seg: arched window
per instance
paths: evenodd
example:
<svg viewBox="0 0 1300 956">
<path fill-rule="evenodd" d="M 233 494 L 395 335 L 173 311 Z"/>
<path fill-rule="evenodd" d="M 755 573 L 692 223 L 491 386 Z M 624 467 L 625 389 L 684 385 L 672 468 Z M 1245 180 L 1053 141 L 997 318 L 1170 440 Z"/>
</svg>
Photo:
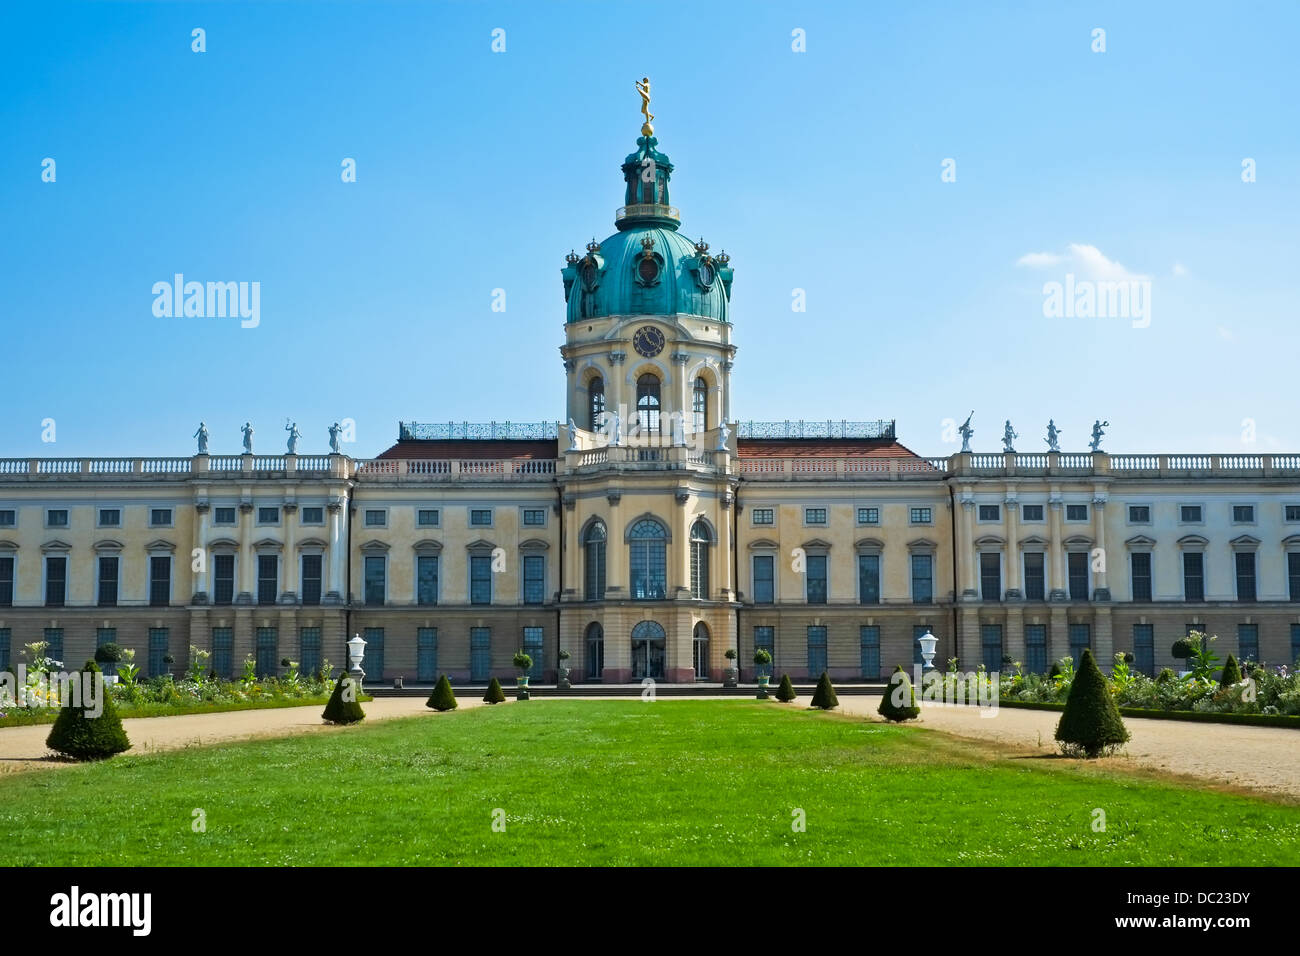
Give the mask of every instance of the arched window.
<svg viewBox="0 0 1300 956">
<path fill-rule="evenodd" d="M 711 537 L 709 529 L 703 520 L 697 520 L 692 527 L 690 538 L 690 572 L 692 596 L 698 599 L 709 599 L 709 556 Z"/>
<path fill-rule="evenodd" d="M 599 622 L 591 622 L 586 630 L 586 672 L 588 680 L 601 680 L 603 671 L 604 651 L 603 628 Z"/>
<path fill-rule="evenodd" d="M 654 374 L 646 373 L 639 377 L 637 383 L 637 406 L 639 430 L 644 434 L 658 434 L 660 426 L 660 381 Z"/>
<path fill-rule="evenodd" d="M 605 595 L 606 581 L 606 550 L 607 532 L 603 522 L 595 521 L 587 529 L 583 543 L 585 554 L 585 594 L 587 600 L 603 600 Z"/>
<path fill-rule="evenodd" d="M 707 625 L 703 622 L 698 622 L 694 628 L 693 641 L 693 661 L 695 680 L 708 680 L 710 672 L 709 663 L 709 648 L 710 634 Z"/>
<path fill-rule="evenodd" d="M 605 409 L 605 396 L 603 378 L 597 377 L 591 380 L 588 386 L 589 416 L 589 430 L 594 432 L 601 430 Z"/>
<path fill-rule="evenodd" d="M 647 518 L 636 521 L 629 534 L 630 562 L 630 585 L 631 597 L 636 600 L 663 600 L 666 596 L 666 552 L 667 534 L 664 526 L 654 519 Z"/>
<path fill-rule="evenodd" d="M 708 427 L 707 416 L 708 386 L 704 378 L 698 376 L 695 382 L 693 392 L 693 407 L 694 429 L 697 433 L 706 431 Z"/>
<path fill-rule="evenodd" d="M 633 667 L 633 677 L 638 681 L 646 678 L 663 679 L 664 675 L 665 651 L 666 640 L 664 628 L 656 622 L 647 620 L 639 622 L 634 628 L 631 635 Z"/>
</svg>

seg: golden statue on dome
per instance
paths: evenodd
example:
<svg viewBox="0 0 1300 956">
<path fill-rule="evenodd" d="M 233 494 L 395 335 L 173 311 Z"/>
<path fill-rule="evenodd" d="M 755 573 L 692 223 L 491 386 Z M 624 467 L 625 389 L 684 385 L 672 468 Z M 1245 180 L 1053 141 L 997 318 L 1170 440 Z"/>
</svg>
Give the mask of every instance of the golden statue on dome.
<svg viewBox="0 0 1300 956">
<path fill-rule="evenodd" d="M 650 80 L 644 76 L 641 81 L 636 81 L 635 86 L 642 100 L 641 111 L 645 119 L 642 128 L 642 134 L 647 137 L 653 136 L 654 130 L 651 122 L 655 116 L 649 112 L 650 92 Z"/>
</svg>

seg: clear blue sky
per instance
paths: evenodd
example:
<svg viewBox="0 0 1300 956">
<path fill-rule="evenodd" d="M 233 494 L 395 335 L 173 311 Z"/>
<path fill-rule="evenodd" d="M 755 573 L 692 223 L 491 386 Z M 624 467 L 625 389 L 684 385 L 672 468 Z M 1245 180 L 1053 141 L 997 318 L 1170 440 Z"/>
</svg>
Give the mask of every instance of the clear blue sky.
<svg viewBox="0 0 1300 956">
<path fill-rule="evenodd" d="M 1110 419 L 1108 451 L 1300 451 L 1295 395 L 1300 287 L 1299 5 L 1295 4 L 1079 3 L 968 4 L 754 3 L 584 3 L 7 3 L 0 14 L 0 191 L 4 348 L 0 456 L 188 455 L 197 421 L 208 421 L 214 453 L 239 451 L 239 424 L 254 421 L 259 453 L 283 451 L 286 415 L 304 432 L 302 452 L 326 451 L 328 422 L 353 417 L 359 458 L 387 448 L 399 421 L 562 419 L 563 254 L 609 234 L 623 191 L 618 167 L 639 133 L 635 78 L 651 76 L 659 144 L 676 165 L 672 189 L 686 232 L 733 256 L 736 418 L 897 418 L 900 438 L 922 454 L 948 454 L 941 423 L 975 409 L 976 450 L 995 450 L 1006 417 L 1021 431 L 1020 450 L 1042 450 L 1045 421 L 1054 416 L 1067 449 L 1083 448 L 1093 418 Z M 1043 282 L 1090 271 L 1151 277 L 1151 321 L 1043 317 Z M 244 330 L 235 319 L 155 318 L 151 286 L 180 271 L 189 279 L 261 282 L 261 325 Z M 342 158 L 356 159 L 358 182 L 340 182 Z M 207 52 L 191 53 L 192 28 L 205 28 Z M 791 312 L 793 288 L 806 289 L 807 312 Z M 806 30 L 807 53 L 791 52 L 793 29 Z M 1257 182 L 1241 182 L 1242 159 L 1255 159 Z M 506 30 L 506 53 L 492 53 L 492 29 Z M 44 158 L 56 160 L 56 183 L 40 181 Z M 56 420 L 56 443 L 41 443 L 44 418 Z M 506 289 L 506 312 L 492 312 L 492 289 Z M 1091 51 L 1095 27 L 1106 29 L 1106 53 Z M 941 183 L 942 160 L 952 157 L 958 179 Z M 1242 419 L 1256 422 L 1255 444 L 1242 443 Z"/>
</svg>

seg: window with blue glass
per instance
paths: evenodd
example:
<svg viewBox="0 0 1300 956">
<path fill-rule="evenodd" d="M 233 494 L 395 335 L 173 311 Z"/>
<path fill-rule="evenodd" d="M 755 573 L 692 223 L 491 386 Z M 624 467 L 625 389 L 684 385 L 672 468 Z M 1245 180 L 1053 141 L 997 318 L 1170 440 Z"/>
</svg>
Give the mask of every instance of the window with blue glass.
<svg viewBox="0 0 1300 956">
<path fill-rule="evenodd" d="M 1132 600 L 1148 602 L 1152 600 L 1152 557 L 1150 552 L 1135 552 L 1130 556 L 1131 574 Z"/>
<path fill-rule="evenodd" d="M 156 555 L 150 557 L 149 602 L 151 606 L 166 606 L 170 603 L 171 591 L 171 556 L 160 556 Z"/>
<path fill-rule="evenodd" d="M 1290 660 L 1290 664 L 1300 668 L 1300 624 L 1292 624 L 1290 630 L 1290 643 L 1291 647 Z"/>
<path fill-rule="evenodd" d="M 217 605 L 229 605 L 233 603 L 234 595 L 234 572 L 235 556 L 231 554 L 215 554 L 213 558 L 213 602 Z"/>
<path fill-rule="evenodd" d="M 1204 600 L 1204 554 L 1200 552 L 1189 552 L 1183 554 L 1184 586 L 1184 592 L 1185 600 L 1189 602 L 1199 602 Z"/>
<path fill-rule="evenodd" d="M 541 680 L 544 668 L 544 631 L 542 627 L 531 626 L 523 628 L 523 650 L 532 660 L 532 665 L 527 676 L 534 680 Z"/>
<path fill-rule="evenodd" d="M 43 629 L 43 639 L 48 645 L 44 656 L 53 660 L 64 662 L 64 632 L 62 628 L 52 627 Z"/>
<path fill-rule="evenodd" d="M 827 627 L 822 625 L 807 626 L 807 650 L 808 674 L 810 678 L 816 678 L 828 670 L 827 657 Z"/>
<path fill-rule="evenodd" d="M 805 560 L 806 600 L 807 604 L 826 604 L 828 591 L 827 568 L 827 555 L 807 555 Z"/>
<path fill-rule="evenodd" d="M 316 673 L 320 668 L 322 663 L 321 648 L 321 627 L 301 627 L 299 631 L 300 642 L 299 647 L 299 670 L 301 674 L 310 676 Z"/>
<path fill-rule="evenodd" d="M 364 557 L 364 604 L 369 605 L 383 605 L 386 600 L 386 557 L 379 555 L 373 555 Z"/>
<path fill-rule="evenodd" d="M 492 559 L 489 555 L 472 555 L 470 559 L 470 604 L 490 605 L 492 601 L 492 571 L 491 567 Z"/>
<path fill-rule="evenodd" d="M 116 554 L 98 557 L 98 586 L 97 605 L 103 607 L 117 606 L 118 601 L 119 579 L 119 558 Z"/>
<path fill-rule="evenodd" d="M 1150 677 L 1155 677 L 1154 632 L 1154 625 L 1138 623 L 1133 626 L 1134 666 L 1135 670 Z"/>
<path fill-rule="evenodd" d="M 753 582 L 754 594 L 753 599 L 756 604 L 770 604 L 774 602 L 774 569 L 775 559 L 773 555 L 754 555 L 753 560 Z"/>
<path fill-rule="evenodd" d="M 383 679 L 385 668 L 385 629 L 381 627 L 366 628 L 363 634 L 363 639 L 367 642 L 365 647 L 362 668 L 368 678 L 378 681 Z"/>
<path fill-rule="evenodd" d="M 490 629 L 486 627 L 471 627 L 470 632 L 471 670 L 471 680 L 478 682 L 485 682 L 491 678 L 491 654 Z"/>
<path fill-rule="evenodd" d="M 591 622 L 586 629 L 586 676 L 588 680 L 599 681 L 602 677 L 604 658 L 604 649 L 603 628 L 599 622 Z"/>
<path fill-rule="evenodd" d="M 417 560 L 417 605 L 436 605 L 438 601 L 439 571 L 439 558 L 435 555 L 418 555 Z"/>
<path fill-rule="evenodd" d="M 419 627 L 417 631 L 417 681 L 423 683 L 431 683 L 437 679 L 438 673 L 438 657 L 437 628 L 431 627 Z"/>
<path fill-rule="evenodd" d="M 1256 556 L 1254 551 L 1237 551 L 1234 556 L 1237 590 L 1237 600 L 1244 602 L 1254 602 L 1256 598 Z"/>
<path fill-rule="evenodd" d="M 1044 674 L 1048 670 L 1047 655 L 1046 625 L 1038 624 L 1029 624 L 1024 627 L 1026 650 L 1025 668 L 1028 673 Z"/>
<path fill-rule="evenodd" d="M 525 604 L 540 604 L 545 602 L 545 558 L 541 555 L 526 555 L 523 559 L 523 599 Z"/>
<path fill-rule="evenodd" d="M 275 604 L 278 596 L 278 575 L 279 559 L 277 554 L 259 554 L 257 558 L 257 603 L 263 605 L 270 605 Z"/>
<path fill-rule="evenodd" d="M 858 559 L 859 599 L 861 604 L 878 604 L 880 600 L 880 554 L 859 554 Z"/>
<path fill-rule="evenodd" d="M 170 670 L 164 658 L 168 655 L 169 642 L 169 633 L 167 628 L 149 628 L 148 633 L 148 658 L 149 676 L 156 677 L 165 675 Z"/>
<path fill-rule="evenodd" d="M 11 628 L 0 628 L 0 671 L 6 672 L 10 672 L 11 648 Z"/>
<path fill-rule="evenodd" d="M 1239 662 L 1244 664 L 1246 661 L 1259 662 L 1259 639 L 1258 624 L 1251 624 L 1239 624 L 1237 629 L 1238 633 Z"/>
<path fill-rule="evenodd" d="M 595 521 L 588 526 L 584 538 L 584 552 L 585 566 L 584 570 L 585 598 L 590 601 L 604 599 L 606 586 L 606 554 L 607 532 L 603 522 Z"/>
<path fill-rule="evenodd" d="M 766 650 L 775 662 L 774 633 L 775 629 L 771 626 L 754 626 L 754 639 L 755 651 L 762 649 Z M 756 665 L 756 676 L 771 676 L 774 665 L 770 663 L 766 665 Z"/>
<path fill-rule="evenodd" d="M 1083 650 L 1090 648 L 1090 625 L 1085 623 L 1069 624 L 1068 629 L 1069 648 L 1075 667 L 1079 666 L 1080 661 Z"/>
<path fill-rule="evenodd" d="M 10 556 L 0 556 L 0 606 L 12 606 L 14 586 L 14 558 Z"/>
<path fill-rule="evenodd" d="M 1045 580 L 1045 554 L 1041 552 L 1025 552 L 1023 557 L 1024 569 L 1024 595 L 1026 600 L 1044 600 L 1046 595 Z"/>
<path fill-rule="evenodd" d="M 690 585 L 692 597 L 702 600 L 709 599 L 709 578 L 711 533 L 706 523 L 698 519 L 692 526 L 690 537 Z"/>
<path fill-rule="evenodd" d="M 986 552 L 980 552 L 981 600 L 989 602 L 999 602 L 1002 596 L 1001 579 L 1001 554 L 997 552 Z"/>
<path fill-rule="evenodd" d="M 315 606 L 320 604 L 322 592 L 322 578 L 323 558 L 322 554 L 302 554 L 301 559 L 301 576 L 300 593 L 302 605 Z"/>
<path fill-rule="evenodd" d="M 257 627 L 255 638 L 255 664 L 257 676 L 262 678 L 276 676 L 278 672 L 279 663 L 278 642 L 278 631 L 276 627 Z"/>
<path fill-rule="evenodd" d="M 1003 643 L 1002 626 L 998 624 L 986 624 L 981 626 L 981 638 L 982 660 L 985 670 L 990 673 L 1002 671 Z"/>
<path fill-rule="evenodd" d="M 1288 564 L 1289 597 L 1292 602 L 1300 602 L 1300 552 L 1289 552 L 1287 556 Z M 0 589 L 3 589 L 3 569 L 0 567 Z M 0 603 L 4 603 L 2 599 L 4 595 L 0 594 Z"/>
<path fill-rule="evenodd" d="M 61 607 L 65 604 L 67 581 L 67 559 L 61 556 L 56 557 L 47 557 L 45 562 L 46 576 L 45 605 L 52 607 Z"/>
<path fill-rule="evenodd" d="M 874 681 L 880 678 L 880 631 L 879 626 L 860 626 L 860 648 L 861 674 L 864 679 Z"/>
<path fill-rule="evenodd" d="M 634 524 L 629 534 L 631 598 L 638 600 L 663 600 L 666 595 L 666 552 L 667 532 L 657 520 L 643 519 Z"/>
<path fill-rule="evenodd" d="M 912 597 L 913 603 L 922 604 L 933 603 L 933 556 L 929 554 L 912 554 L 911 559 Z"/>
<path fill-rule="evenodd" d="M 1085 551 L 1072 551 L 1067 553 L 1068 592 L 1070 600 L 1085 601 L 1089 599 L 1089 566 L 1090 554 Z"/>
<path fill-rule="evenodd" d="M 233 632 L 231 627 L 213 627 L 212 632 L 212 650 L 211 669 L 220 677 L 224 679 L 230 679 L 234 678 L 233 665 Z"/>
</svg>

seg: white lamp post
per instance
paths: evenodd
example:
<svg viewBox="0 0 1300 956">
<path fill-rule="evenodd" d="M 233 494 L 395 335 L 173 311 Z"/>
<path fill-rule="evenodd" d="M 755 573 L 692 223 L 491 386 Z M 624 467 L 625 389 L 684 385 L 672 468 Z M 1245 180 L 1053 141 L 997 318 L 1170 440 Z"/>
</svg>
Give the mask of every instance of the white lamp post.
<svg viewBox="0 0 1300 956">
<path fill-rule="evenodd" d="M 921 647 L 922 656 L 924 661 L 923 671 L 927 671 L 933 669 L 933 659 L 937 650 L 938 639 L 927 629 L 926 633 L 918 639 Z"/>
<path fill-rule="evenodd" d="M 351 663 L 349 674 L 359 682 L 364 678 L 365 674 L 360 665 L 363 659 L 367 642 L 355 633 L 353 639 L 347 642 L 347 646 Z"/>
</svg>

